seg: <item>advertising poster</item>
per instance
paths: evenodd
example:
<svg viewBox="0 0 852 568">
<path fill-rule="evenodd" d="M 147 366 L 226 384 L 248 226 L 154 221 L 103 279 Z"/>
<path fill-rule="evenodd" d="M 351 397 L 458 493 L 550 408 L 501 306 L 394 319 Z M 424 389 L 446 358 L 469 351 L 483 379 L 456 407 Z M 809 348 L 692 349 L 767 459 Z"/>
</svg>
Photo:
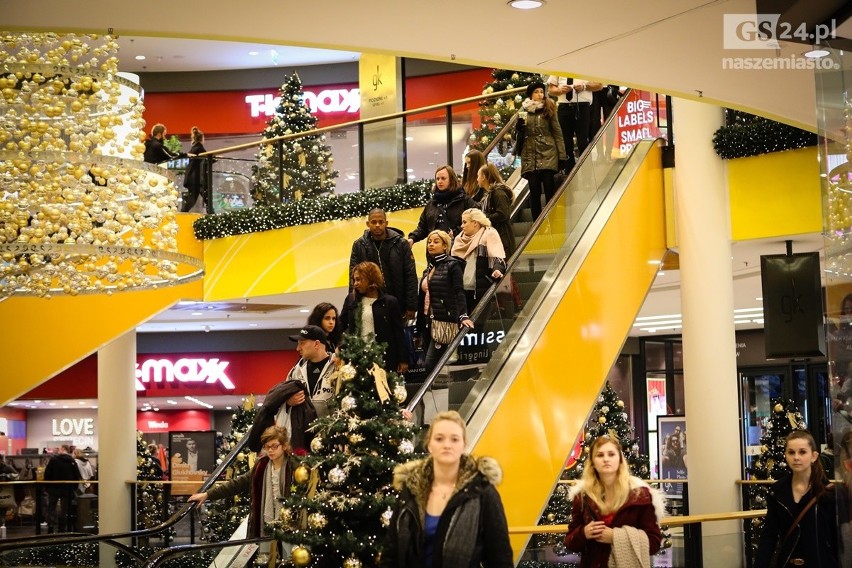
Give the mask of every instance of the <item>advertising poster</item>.
<svg viewBox="0 0 852 568">
<path fill-rule="evenodd" d="M 169 453 L 170 457 L 169 470 L 171 482 L 187 482 L 186 484 L 176 483 L 172 485 L 172 495 L 190 495 L 196 492 L 199 487 L 215 468 L 215 431 L 174 431 L 169 433 Z"/>
<path fill-rule="evenodd" d="M 687 479 L 688 466 L 686 438 L 686 418 L 682 416 L 661 416 L 657 417 L 658 439 L 658 455 L 660 467 L 660 478 L 666 480 Z M 683 484 L 667 482 L 660 485 L 662 491 L 666 498 L 682 499 L 683 493 Z"/>
</svg>

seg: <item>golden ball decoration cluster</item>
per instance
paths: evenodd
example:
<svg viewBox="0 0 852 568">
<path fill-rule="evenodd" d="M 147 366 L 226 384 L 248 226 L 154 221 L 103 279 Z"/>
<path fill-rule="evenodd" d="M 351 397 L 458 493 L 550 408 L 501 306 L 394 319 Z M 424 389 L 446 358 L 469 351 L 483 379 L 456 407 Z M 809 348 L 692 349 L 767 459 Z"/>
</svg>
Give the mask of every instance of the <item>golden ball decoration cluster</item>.
<svg viewBox="0 0 852 568">
<path fill-rule="evenodd" d="M 0 296 L 102 293 L 176 284 L 189 274 L 191 278 L 201 276 L 201 261 L 177 253 L 177 226 L 174 209 L 179 195 L 167 170 L 142 163 L 144 132 L 139 85 L 118 73 L 117 40 L 111 36 L 41 33 L 0 33 L 0 122 L 0 253 Z M 180 271 L 184 262 L 198 270 Z"/>
</svg>

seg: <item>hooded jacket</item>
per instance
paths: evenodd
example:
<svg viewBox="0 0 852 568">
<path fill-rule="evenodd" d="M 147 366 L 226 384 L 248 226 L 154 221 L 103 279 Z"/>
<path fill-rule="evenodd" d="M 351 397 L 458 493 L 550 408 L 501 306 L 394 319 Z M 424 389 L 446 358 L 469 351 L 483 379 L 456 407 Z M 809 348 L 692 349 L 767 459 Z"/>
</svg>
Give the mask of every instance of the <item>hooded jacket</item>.
<svg viewBox="0 0 852 568">
<path fill-rule="evenodd" d="M 466 209 L 478 207 L 476 202 L 467 195 L 460 186 L 455 190 L 448 190 L 441 192 L 433 190 L 432 197 L 425 205 L 416 228 L 409 234 L 409 238 L 416 242 L 426 238 L 432 230 L 442 230 L 450 233 L 453 237 L 460 234 L 461 220 L 462 214 Z"/>
<path fill-rule="evenodd" d="M 44 481 L 76 481 L 81 480 L 81 476 L 75 460 L 70 454 L 64 453 L 60 453 L 53 456 L 48 462 L 45 468 L 44 475 Z M 48 493 L 54 495 L 61 495 L 72 494 L 77 486 L 69 484 L 50 484 L 47 488 Z"/>
<path fill-rule="evenodd" d="M 145 148 L 143 157 L 144 161 L 148 163 L 157 164 L 175 159 L 180 156 L 174 155 L 165 148 L 162 140 L 155 138 L 150 138 L 145 141 Z"/>
<path fill-rule="evenodd" d="M 631 526 L 647 533 L 650 555 L 654 554 L 660 549 L 661 537 L 659 522 L 664 514 L 664 503 L 662 495 L 638 478 L 631 476 L 629 480 L 630 493 L 624 505 L 616 511 L 608 526 L 612 528 Z M 597 506 L 585 493 L 585 482 L 581 480 L 569 492 L 568 499 L 572 505 L 571 518 L 564 541 L 565 546 L 570 550 L 581 553 L 580 568 L 606 568 L 609 560 L 611 545 L 593 540 L 586 540 L 584 526 L 595 520 L 601 520 L 602 514 Z"/>
<path fill-rule="evenodd" d="M 758 568 L 780 567 L 786 566 L 790 558 L 800 558 L 805 560 L 805 566 L 837 566 L 837 525 L 835 492 L 833 487 L 826 490 L 793 530 L 790 535 L 779 547 L 776 565 L 771 564 L 779 540 L 783 538 L 800 511 L 814 496 L 811 491 L 805 494 L 797 505 L 793 502 L 792 485 L 792 475 L 788 475 L 772 485 L 767 496 L 767 512 L 754 566 Z"/>
<path fill-rule="evenodd" d="M 366 261 L 373 262 L 379 265 L 385 281 L 385 290 L 387 294 L 396 297 L 402 312 L 417 310 L 417 276 L 414 258 L 411 248 L 401 231 L 391 227 L 386 227 L 387 238 L 383 241 L 374 241 L 369 230 L 365 230 L 364 235 L 353 242 L 349 266 L 350 281 L 352 268 L 359 263 Z M 377 246 L 388 247 L 390 260 L 389 265 L 383 264 Z M 353 292 L 351 282 L 349 292 Z"/>
<path fill-rule="evenodd" d="M 464 455 L 461 462 L 457 484 L 439 520 L 433 548 L 432 568 L 512 568 L 513 558 L 508 535 L 508 527 L 502 503 L 495 487 L 502 479 L 502 470 L 493 458 L 476 458 Z M 421 568 L 423 564 L 425 510 L 433 479 L 432 457 L 397 465 L 394 472 L 394 488 L 400 491 L 400 496 L 389 526 L 380 564 L 381 568 Z"/>
</svg>

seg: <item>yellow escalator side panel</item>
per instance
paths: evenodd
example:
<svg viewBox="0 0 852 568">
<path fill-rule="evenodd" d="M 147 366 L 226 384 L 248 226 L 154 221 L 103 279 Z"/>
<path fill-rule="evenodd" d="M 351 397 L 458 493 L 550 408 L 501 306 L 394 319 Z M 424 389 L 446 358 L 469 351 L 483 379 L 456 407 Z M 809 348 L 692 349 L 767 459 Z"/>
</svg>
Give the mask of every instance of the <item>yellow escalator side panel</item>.
<svg viewBox="0 0 852 568">
<path fill-rule="evenodd" d="M 105 295 L 55 296 L 49 299 L 30 297 L 12 297 L 0 302 L 0 321 L 4 322 L 0 345 L 0 407 L 8 403 L 99 349 L 115 338 L 134 329 L 148 319 L 182 299 L 201 300 L 202 284 L 199 279 L 182 285 L 149 290 L 116 293 L 111 296 Z M 191 224 L 196 215 L 178 215 L 178 251 L 200 259 L 203 247 L 194 237 Z"/>
<path fill-rule="evenodd" d="M 589 413 L 616 358 L 655 277 L 657 266 L 651 263 L 662 259 L 666 249 L 663 179 L 660 150 L 657 146 L 647 157 L 601 233 L 529 356 L 500 404 L 473 452 L 497 458 L 504 470 L 504 480 L 500 488 L 510 526 L 535 525 L 572 447 L 586 423 Z M 528 536 L 518 535 L 512 539 L 513 551 L 520 556 Z"/>
<path fill-rule="evenodd" d="M 292 293 L 348 286 L 348 269 L 352 243 L 366 231 L 366 216 L 345 220 L 323 222 L 217 239 L 204 242 L 204 250 L 207 276 L 204 283 L 204 299 L 208 302 L 286 293 Z M 405 236 L 416 227 L 422 208 L 392 212 L 388 214 L 389 226 L 399 229 Z M 422 262 L 425 250 L 420 242 L 415 248 L 415 259 Z"/>
<path fill-rule="evenodd" d="M 732 239 L 734 241 L 821 232 L 823 224 L 819 163 L 816 146 L 727 161 Z"/>
</svg>

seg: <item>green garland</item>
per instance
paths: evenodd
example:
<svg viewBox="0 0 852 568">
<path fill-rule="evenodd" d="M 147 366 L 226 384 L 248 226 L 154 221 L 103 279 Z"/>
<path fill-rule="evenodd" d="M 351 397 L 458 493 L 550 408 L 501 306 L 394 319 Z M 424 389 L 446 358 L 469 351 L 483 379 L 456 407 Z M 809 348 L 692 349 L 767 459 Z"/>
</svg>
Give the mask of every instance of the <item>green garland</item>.
<svg viewBox="0 0 852 568">
<path fill-rule="evenodd" d="M 788 125 L 776 122 L 769 119 L 737 111 L 728 111 L 728 124 L 718 129 L 714 134 L 713 141 L 714 149 L 719 156 L 724 159 L 741 158 L 792 149 L 814 146 L 818 143 L 816 134 Z"/>
<path fill-rule="evenodd" d="M 383 188 L 369 189 L 365 191 L 310 198 L 273 205 L 234 210 L 218 214 L 205 216 L 196 220 L 193 226 L 196 239 L 205 240 L 327 221 L 348 219 L 366 215 L 374 208 L 381 208 L 388 212 L 421 207 L 427 202 L 431 194 L 432 180 L 422 180 Z"/>
</svg>

